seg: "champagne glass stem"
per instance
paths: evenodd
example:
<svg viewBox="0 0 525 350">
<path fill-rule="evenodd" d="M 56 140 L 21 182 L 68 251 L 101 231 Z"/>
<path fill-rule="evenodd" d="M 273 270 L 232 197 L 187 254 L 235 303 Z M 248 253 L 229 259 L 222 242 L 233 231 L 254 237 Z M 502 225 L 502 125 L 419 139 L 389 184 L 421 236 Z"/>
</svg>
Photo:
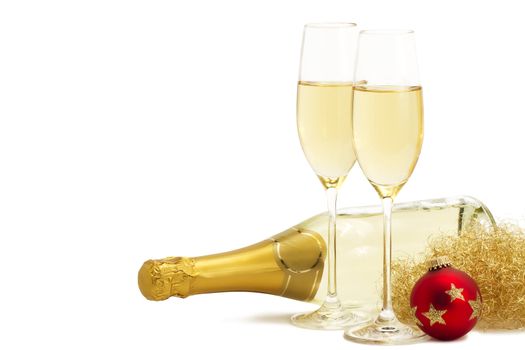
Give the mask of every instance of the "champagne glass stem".
<svg viewBox="0 0 525 350">
<path fill-rule="evenodd" d="M 336 230 L 336 211 L 338 191 L 336 187 L 329 187 L 326 191 L 329 218 L 328 233 L 328 248 L 327 252 L 328 272 L 328 290 L 326 302 L 336 307 L 340 307 L 337 293 L 336 262 L 337 257 L 336 248 L 337 235 Z"/>
<path fill-rule="evenodd" d="M 383 257 L 383 305 L 377 321 L 384 322 L 392 321 L 395 317 L 392 306 L 391 283 L 391 262 L 392 246 L 391 231 L 392 217 L 393 197 L 383 197 L 382 200 L 384 214 L 383 221 L 383 248 L 384 252 Z"/>
</svg>

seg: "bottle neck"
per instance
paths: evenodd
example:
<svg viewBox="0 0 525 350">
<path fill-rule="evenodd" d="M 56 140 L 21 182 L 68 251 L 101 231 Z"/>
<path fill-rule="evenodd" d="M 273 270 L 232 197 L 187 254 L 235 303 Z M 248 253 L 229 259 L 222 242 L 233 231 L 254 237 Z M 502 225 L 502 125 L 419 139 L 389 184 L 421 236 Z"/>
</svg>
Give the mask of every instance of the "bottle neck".
<svg viewBox="0 0 525 350">
<path fill-rule="evenodd" d="M 251 291 L 276 294 L 280 294 L 283 284 L 283 274 L 279 267 L 273 258 L 273 242 L 270 240 L 266 240 L 253 245 L 233 251 L 205 256 L 194 258 L 194 271 L 189 288 L 189 295 L 217 292 L 238 291 Z"/>
<path fill-rule="evenodd" d="M 194 273 L 189 288 L 189 295 L 215 292 L 238 291 L 246 291 L 267 293 L 299 300 L 309 300 L 313 298 L 319 286 L 322 277 L 326 247 L 322 238 L 318 233 L 301 231 L 292 228 L 266 240 L 250 246 L 229 252 L 194 258 Z"/>
</svg>

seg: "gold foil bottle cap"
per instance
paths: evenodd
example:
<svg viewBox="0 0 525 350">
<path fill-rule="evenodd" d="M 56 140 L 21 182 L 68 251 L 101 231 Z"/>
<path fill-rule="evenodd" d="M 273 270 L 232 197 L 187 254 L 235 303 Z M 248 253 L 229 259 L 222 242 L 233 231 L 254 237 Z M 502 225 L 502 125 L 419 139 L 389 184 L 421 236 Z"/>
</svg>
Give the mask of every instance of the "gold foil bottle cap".
<svg viewBox="0 0 525 350">
<path fill-rule="evenodd" d="M 428 270 L 430 271 L 434 271 L 442 268 L 451 266 L 452 265 L 451 260 L 447 257 L 449 256 L 440 256 L 430 260 L 428 264 Z"/>
<path fill-rule="evenodd" d="M 185 297 L 189 295 L 190 285 L 194 275 L 194 260 L 189 258 L 179 257 L 168 257 L 168 258 L 157 260 L 149 260 L 145 262 L 139 271 L 138 276 L 138 283 L 141 293 L 149 300 L 158 301 L 165 300 L 172 296 Z"/>
</svg>

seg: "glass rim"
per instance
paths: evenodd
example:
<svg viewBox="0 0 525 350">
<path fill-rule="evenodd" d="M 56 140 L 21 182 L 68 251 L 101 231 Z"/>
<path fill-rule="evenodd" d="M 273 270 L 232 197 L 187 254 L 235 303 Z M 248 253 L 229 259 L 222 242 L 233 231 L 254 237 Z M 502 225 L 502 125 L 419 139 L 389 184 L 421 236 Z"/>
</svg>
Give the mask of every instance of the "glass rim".
<svg viewBox="0 0 525 350">
<path fill-rule="evenodd" d="M 314 22 L 310 23 L 306 23 L 303 28 L 312 28 L 327 29 L 331 29 L 350 28 L 357 27 L 357 24 L 352 22 Z"/>
<path fill-rule="evenodd" d="M 414 30 L 408 29 L 368 29 L 366 30 L 361 30 L 359 34 L 362 35 L 408 35 L 413 34 L 416 32 Z"/>
</svg>

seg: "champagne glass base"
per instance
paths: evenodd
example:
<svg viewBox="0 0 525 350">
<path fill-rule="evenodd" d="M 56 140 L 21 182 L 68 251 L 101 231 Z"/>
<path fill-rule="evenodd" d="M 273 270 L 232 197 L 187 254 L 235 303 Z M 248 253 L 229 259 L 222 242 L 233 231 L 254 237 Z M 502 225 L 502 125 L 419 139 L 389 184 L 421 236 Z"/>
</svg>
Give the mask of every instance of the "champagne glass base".
<svg viewBox="0 0 525 350">
<path fill-rule="evenodd" d="M 426 340 L 429 337 L 417 328 L 406 325 L 395 319 L 387 322 L 379 322 L 377 319 L 375 322 L 364 325 L 351 328 L 344 332 L 344 336 L 347 340 L 360 343 L 371 344 L 379 344 L 388 345 L 407 344 L 419 342 Z"/>
<path fill-rule="evenodd" d="M 355 310 L 355 308 L 341 306 L 338 302 L 335 306 L 325 302 L 318 310 L 309 313 L 297 314 L 291 317 L 292 324 L 299 327 L 308 329 L 321 330 L 341 330 L 367 323 L 370 319 L 367 314 Z"/>
</svg>

